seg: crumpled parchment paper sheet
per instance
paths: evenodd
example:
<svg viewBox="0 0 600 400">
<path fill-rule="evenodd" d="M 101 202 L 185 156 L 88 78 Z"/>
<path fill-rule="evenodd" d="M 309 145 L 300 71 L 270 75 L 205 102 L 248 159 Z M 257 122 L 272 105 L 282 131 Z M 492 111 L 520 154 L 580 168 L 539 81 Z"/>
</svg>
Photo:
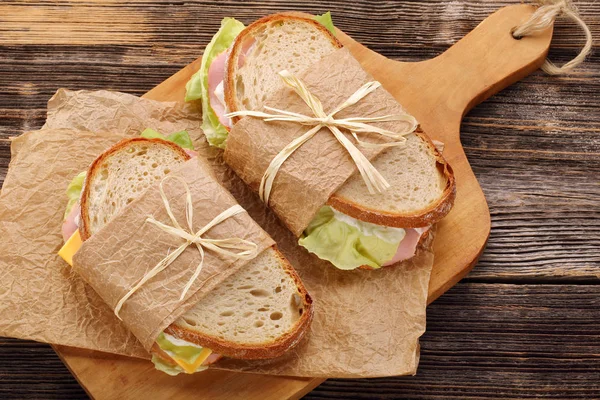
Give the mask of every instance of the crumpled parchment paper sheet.
<svg viewBox="0 0 600 400">
<path fill-rule="evenodd" d="M 121 93 L 60 90 L 49 103 L 47 129 L 22 135 L 12 143 L 13 157 L 0 199 L 0 225 L 5 238 L 0 245 L 0 335 L 24 338 L 133 356 L 149 357 L 142 346 L 113 315 L 111 310 L 56 254 L 62 245 L 60 230 L 66 199 L 64 192 L 68 183 L 75 174 L 86 168 L 95 157 L 123 137 L 135 136 L 148 126 L 166 134 L 187 128 L 201 156 L 207 159 L 217 178 L 258 223 L 275 239 L 279 248 L 297 270 L 315 301 L 315 316 L 308 337 L 295 349 L 277 360 L 254 362 L 223 360 L 217 367 L 235 370 L 288 375 L 330 377 L 374 377 L 415 373 L 418 360 L 418 339 L 425 330 L 425 312 L 429 278 L 433 261 L 431 246 L 433 231 L 424 248 L 409 262 L 375 271 L 340 271 L 297 246 L 296 238 L 239 178 L 224 164 L 221 150 L 209 148 L 199 128 L 200 116 L 195 106 L 156 102 Z"/>
</svg>

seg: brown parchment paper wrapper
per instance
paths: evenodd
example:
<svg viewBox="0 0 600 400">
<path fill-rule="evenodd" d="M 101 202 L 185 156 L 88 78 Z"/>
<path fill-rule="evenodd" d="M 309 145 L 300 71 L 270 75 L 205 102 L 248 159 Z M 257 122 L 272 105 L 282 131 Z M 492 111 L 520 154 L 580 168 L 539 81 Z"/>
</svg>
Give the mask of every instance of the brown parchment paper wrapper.
<svg viewBox="0 0 600 400">
<path fill-rule="evenodd" d="M 145 220 L 149 216 L 168 225 L 172 225 L 164 206 L 157 184 L 131 203 L 98 232 L 91 236 L 75 255 L 73 268 L 85 279 L 113 310 L 122 297 L 153 267 L 182 243 L 182 239 L 164 231 Z M 119 314 L 127 326 L 147 350 L 150 350 L 155 340 L 162 331 L 191 308 L 211 290 L 250 261 L 219 255 L 211 251 L 205 251 L 202 271 L 190 288 L 183 301 L 179 300 L 182 291 L 201 260 L 199 252 L 195 245 L 191 245 L 164 270 L 147 282 L 125 302 Z M 192 200 L 194 233 L 206 225 L 219 214 L 238 202 L 216 181 L 210 168 L 205 161 L 196 157 L 186 162 L 183 166 L 168 175 L 180 177 L 188 184 Z M 251 218 L 247 213 L 241 213 L 223 221 L 206 232 L 202 237 L 213 239 L 240 238 L 257 244 L 257 254 L 276 243 Z M 187 228 L 186 215 L 186 191 L 182 183 L 174 178 L 164 182 L 164 190 L 174 216 L 181 226 Z"/>
<path fill-rule="evenodd" d="M 119 135 L 99 132 L 95 133 L 60 129 L 48 129 L 24 134 L 11 142 L 12 157 L 7 175 L 0 196 L 0 228 L 2 235 L 0 246 L 0 335 L 104 351 L 138 357 L 148 357 L 147 352 L 125 326 L 113 315 L 112 311 L 96 293 L 57 254 L 63 243 L 61 231 L 64 210 L 66 206 L 65 190 L 70 180 L 104 150 L 121 139 Z"/>
<path fill-rule="evenodd" d="M 94 158 L 121 138 L 123 132 L 135 135 L 148 126 L 165 133 L 187 128 L 200 155 L 207 158 L 217 177 L 247 211 L 276 241 L 280 250 L 295 267 L 314 300 L 315 313 L 310 332 L 300 345 L 279 359 L 252 363 L 235 360 L 223 360 L 215 367 L 233 370 L 302 376 L 337 377 L 374 377 L 415 373 L 418 360 L 418 339 L 425 330 L 425 311 L 429 278 L 434 256 L 431 250 L 432 232 L 426 244 L 410 262 L 375 271 L 340 271 L 297 246 L 297 239 L 239 178 L 223 162 L 222 151 L 208 146 L 199 128 L 200 116 L 194 106 L 154 102 L 129 95 L 102 91 L 59 91 L 49 103 L 47 127 L 54 129 L 24 134 L 12 143 L 13 157 L 0 199 L 0 224 L 4 239 L 0 245 L 0 335 L 24 338 L 133 356 L 148 357 L 147 352 L 96 293 L 55 254 L 62 245 L 60 227 L 67 200 L 64 194 L 67 185 L 74 175 L 87 167 Z"/>
<path fill-rule="evenodd" d="M 322 128 L 316 135 L 301 146 L 283 163 L 274 180 L 270 197 L 269 205 L 296 236 L 300 236 L 319 210 L 329 198 L 358 169 L 348 152 L 337 140 L 328 128 Z M 257 192 L 264 173 L 275 156 L 292 141 L 312 128 L 295 122 L 266 121 L 257 118 L 245 117 L 235 124 L 228 137 L 225 158 L 229 166 L 252 188 Z M 364 84 L 374 80 L 360 65 L 347 49 L 342 48 L 323 58 L 298 76 L 306 85 L 309 91 L 320 100 L 326 113 L 343 103 Z M 403 113 L 403 107 L 381 86 L 355 104 L 336 114 L 334 118 L 372 117 Z M 265 105 L 314 117 L 311 110 L 293 90 L 287 87 L 277 91 L 266 101 Z M 384 148 L 369 148 L 357 146 L 368 159 L 374 159 Z M 361 139 L 375 143 L 392 140 L 375 134 L 361 134 Z M 393 131 L 402 123 L 396 122 L 380 122 L 372 125 Z M 349 135 L 350 142 L 355 143 L 354 139 Z"/>
</svg>

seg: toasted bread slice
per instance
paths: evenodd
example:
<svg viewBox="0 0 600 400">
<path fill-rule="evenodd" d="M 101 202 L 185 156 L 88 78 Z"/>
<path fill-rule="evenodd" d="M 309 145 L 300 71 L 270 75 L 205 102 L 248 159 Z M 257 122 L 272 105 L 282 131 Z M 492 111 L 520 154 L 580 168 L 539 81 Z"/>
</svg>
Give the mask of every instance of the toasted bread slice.
<svg viewBox="0 0 600 400">
<path fill-rule="evenodd" d="M 313 313 L 312 300 L 295 271 L 275 246 L 267 249 L 246 264 L 240 272 L 232 275 L 164 331 L 170 334 L 229 357 L 244 359 L 260 359 L 277 357 L 295 345 L 307 332 Z M 84 241 L 100 229 L 117 213 L 130 202 L 168 173 L 173 168 L 191 158 L 179 146 L 160 139 L 135 138 L 122 141 L 98 157 L 89 168 L 81 201 L 82 222 L 86 221 L 81 234 Z M 155 343 L 154 353 L 165 359 L 164 355 Z"/>
<path fill-rule="evenodd" d="M 259 110 L 269 95 L 282 86 L 281 78 L 276 74 L 285 68 L 292 73 L 301 72 L 326 55 L 341 47 L 341 43 L 322 25 L 313 19 L 295 14 L 274 14 L 255 21 L 239 34 L 232 45 L 229 57 L 227 59 L 224 81 L 225 103 L 230 112 L 245 110 Z M 234 123 L 240 118 L 234 118 Z"/>
</svg>

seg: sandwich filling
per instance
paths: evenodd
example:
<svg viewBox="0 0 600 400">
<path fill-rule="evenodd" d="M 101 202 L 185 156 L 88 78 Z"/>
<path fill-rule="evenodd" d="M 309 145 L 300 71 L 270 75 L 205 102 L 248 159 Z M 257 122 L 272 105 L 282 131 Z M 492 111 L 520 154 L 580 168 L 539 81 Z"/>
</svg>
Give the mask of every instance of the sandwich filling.
<svg viewBox="0 0 600 400">
<path fill-rule="evenodd" d="M 152 359 L 156 369 L 173 376 L 183 372 L 190 374 L 202 371 L 207 369 L 209 365 L 219 360 L 222 356 L 211 351 L 211 350 L 181 339 L 163 332 L 158 337 L 156 342 L 163 353 L 169 357 L 169 361 L 160 355 L 153 354 Z"/>
<path fill-rule="evenodd" d="M 223 125 L 228 132 L 232 125 L 231 119 L 225 116 L 228 112 L 224 97 L 224 83 L 226 62 L 230 49 L 228 48 L 216 57 L 210 65 L 208 72 L 208 91 L 209 95 L 208 100 L 210 107 L 217 117 L 221 125 Z M 251 52 L 255 42 L 254 40 L 247 40 L 243 45 L 241 53 L 239 57 L 239 62 L 240 66 L 243 65 L 245 57 Z"/>
<path fill-rule="evenodd" d="M 413 228 L 397 228 L 379 225 L 359 220 L 340 212 L 329 206 L 323 206 L 304 232 L 299 240 L 299 244 L 320 258 L 330 262 L 339 269 L 350 270 L 363 266 L 375 269 L 393 264 L 411 258 L 415 255 L 420 238 L 431 227 Z"/>
<path fill-rule="evenodd" d="M 210 66 L 208 74 L 209 101 L 211 107 L 218 118 L 219 122 L 228 129 L 231 128 L 231 119 L 225 117 L 226 111 L 224 96 L 224 85 L 225 63 L 228 51 L 225 51 L 218 55 Z"/>
<path fill-rule="evenodd" d="M 228 132 L 226 126 L 230 126 L 228 119 L 223 116 L 225 112 L 223 87 L 223 82 L 227 57 L 227 51 L 241 31 L 245 28 L 244 24 L 232 18 L 224 18 L 219 29 L 205 49 L 200 68 L 186 84 L 186 101 L 201 100 L 202 106 L 202 128 L 209 143 L 214 146 L 224 148 Z M 211 88 L 209 88 L 209 74 L 210 76 Z M 219 91 L 215 92 L 220 85 Z M 212 71 L 210 70 L 213 63 Z"/>
</svg>

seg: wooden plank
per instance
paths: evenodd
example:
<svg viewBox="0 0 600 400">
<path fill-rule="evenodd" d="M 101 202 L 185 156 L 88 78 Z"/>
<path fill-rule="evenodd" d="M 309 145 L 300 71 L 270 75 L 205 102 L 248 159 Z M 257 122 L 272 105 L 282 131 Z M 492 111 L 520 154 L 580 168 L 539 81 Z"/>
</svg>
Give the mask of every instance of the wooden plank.
<svg viewBox="0 0 600 400">
<path fill-rule="evenodd" d="M 600 399 L 600 325 L 600 308 L 599 287 L 595 285 L 513 285 L 460 283 L 428 308 L 428 328 L 421 342 L 421 359 L 418 376 L 364 380 L 359 383 L 351 380 L 328 380 L 307 396 L 307 400 L 339 398 L 349 399 L 394 398 L 427 399 L 482 399 L 519 398 Z"/>
<path fill-rule="evenodd" d="M 519 280 L 532 281 L 600 281 L 600 188 L 598 177 L 600 173 L 600 153 L 589 153 L 525 151 L 488 149 L 484 151 L 473 149 L 473 167 L 479 175 L 488 200 L 495 205 L 492 209 L 492 231 L 490 241 L 478 268 L 471 273 L 469 278 L 475 280 L 512 281 Z"/>
<path fill-rule="evenodd" d="M 447 47 L 466 35 L 477 23 L 499 8 L 509 4 L 519 4 L 520 0 L 486 2 L 482 1 L 447 2 L 443 1 L 380 1 L 358 0 L 348 4 L 344 2 L 328 3 L 309 1 L 290 3 L 283 0 L 242 3 L 230 0 L 220 1 L 192 1 L 177 3 L 167 0 L 150 1 L 144 0 L 121 2 L 106 0 L 80 1 L 68 1 L 58 5 L 42 1 L 4 0 L 2 5 L 4 11 L 0 31 L 3 42 L 13 45 L 37 43 L 68 44 L 143 43 L 151 39 L 153 45 L 176 45 L 189 42 L 190 36 L 200 37 L 205 45 L 217 29 L 221 18 L 225 16 L 233 16 L 247 22 L 267 14 L 290 9 L 312 13 L 332 12 L 335 24 L 357 40 L 375 50 L 389 56 L 386 51 L 407 53 L 434 45 Z M 593 0 L 577 1 L 578 8 L 592 29 L 597 28 L 600 5 Z M 570 24 L 560 23 L 565 29 L 555 41 L 557 47 L 576 47 L 581 39 L 579 31 Z M 402 47 L 396 46 L 399 39 L 414 39 L 417 35 L 419 40 L 406 40 Z"/>
<path fill-rule="evenodd" d="M 532 285 L 459 283 L 428 308 L 428 328 L 421 341 L 421 361 L 417 376 L 358 380 L 328 380 L 307 396 L 307 400 L 340 398 L 345 399 L 409 399 L 478 399 L 521 398 L 600 399 L 600 343 L 597 339 L 600 334 L 600 302 L 598 285 Z M 4 399 L 82 399 L 85 394 L 46 345 L 3 338 L 0 342 L 0 359 L 7 361 L 0 364 L 0 397 Z M 117 385 L 132 386 L 131 382 L 116 381 Z"/>
</svg>

